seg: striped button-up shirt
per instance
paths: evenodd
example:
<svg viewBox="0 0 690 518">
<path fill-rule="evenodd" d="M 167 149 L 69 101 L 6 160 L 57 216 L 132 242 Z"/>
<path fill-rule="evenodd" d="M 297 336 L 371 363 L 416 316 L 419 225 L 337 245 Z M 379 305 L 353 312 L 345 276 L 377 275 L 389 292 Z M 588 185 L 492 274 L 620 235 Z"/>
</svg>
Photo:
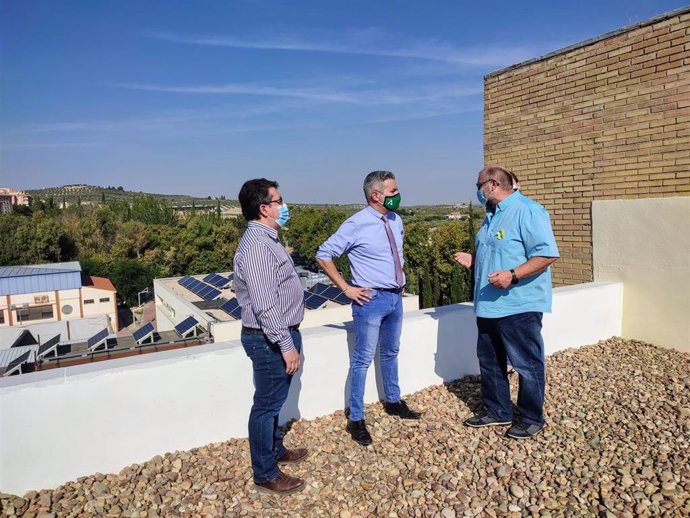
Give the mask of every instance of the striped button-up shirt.
<svg viewBox="0 0 690 518">
<path fill-rule="evenodd" d="M 294 345 L 288 328 L 301 322 L 304 315 L 304 300 L 303 289 L 292 260 L 279 241 L 277 230 L 255 221 L 251 221 L 239 244 L 234 260 L 234 285 L 236 296 L 241 307 L 241 314 L 243 326 L 262 330 L 272 343 L 277 343 L 283 352 L 289 351 Z"/>
</svg>

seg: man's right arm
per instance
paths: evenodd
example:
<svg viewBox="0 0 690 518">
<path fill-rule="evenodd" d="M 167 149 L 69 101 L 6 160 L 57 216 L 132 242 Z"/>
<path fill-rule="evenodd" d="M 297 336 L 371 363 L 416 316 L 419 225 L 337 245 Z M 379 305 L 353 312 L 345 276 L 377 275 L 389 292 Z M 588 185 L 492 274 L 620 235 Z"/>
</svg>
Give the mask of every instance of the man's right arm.
<svg viewBox="0 0 690 518">
<path fill-rule="evenodd" d="M 339 272 L 333 260 L 334 257 L 338 257 L 347 252 L 355 241 L 356 224 L 348 218 L 330 238 L 320 246 L 316 255 L 316 261 L 334 285 L 341 289 L 346 296 L 360 305 L 372 298 L 366 293 L 371 289 L 367 287 L 357 287 L 349 285 Z"/>
</svg>

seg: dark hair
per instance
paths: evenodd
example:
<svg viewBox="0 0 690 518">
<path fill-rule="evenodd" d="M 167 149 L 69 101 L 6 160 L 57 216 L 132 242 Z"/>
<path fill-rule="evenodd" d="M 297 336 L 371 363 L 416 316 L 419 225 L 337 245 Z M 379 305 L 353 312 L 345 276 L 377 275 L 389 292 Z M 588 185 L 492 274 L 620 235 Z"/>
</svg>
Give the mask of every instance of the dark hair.
<svg viewBox="0 0 690 518">
<path fill-rule="evenodd" d="M 395 179 L 395 175 L 389 171 L 373 171 L 367 175 L 364 181 L 363 186 L 366 201 L 369 203 L 371 195 L 376 189 L 380 189 L 382 185 L 386 180 L 391 179 Z"/>
<path fill-rule="evenodd" d="M 482 170 L 479 175 L 485 174 L 488 179 L 496 181 L 502 189 L 512 190 L 513 179 L 510 172 L 505 168 L 501 166 L 495 165 L 489 165 Z"/>
<path fill-rule="evenodd" d="M 270 202 L 269 191 L 271 187 L 278 189 L 278 182 L 263 178 L 246 181 L 243 185 L 238 196 L 244 218 L 248 221 L 259 219 L 260 215 L 259 207 Z"/>
</svg>

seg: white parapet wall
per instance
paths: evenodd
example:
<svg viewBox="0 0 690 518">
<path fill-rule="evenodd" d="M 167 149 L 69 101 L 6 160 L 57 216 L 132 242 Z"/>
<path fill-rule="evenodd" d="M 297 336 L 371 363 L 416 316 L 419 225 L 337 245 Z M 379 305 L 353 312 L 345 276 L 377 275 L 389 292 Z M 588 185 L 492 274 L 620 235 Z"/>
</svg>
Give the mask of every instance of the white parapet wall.
<svg viewBox="0 0 690 518">
<path fill-rule="evenodd" d="M 0 379 L 0 491 L 21 495 L 32 489 L 53 488 L 64 482 L 98 472 L 117 472 L 129 464 L 143 462 L 158 454 L 187 449 L 247 435 L 247 419 L 253 395 L 252 367 L 238 340 L 40 372 Z M 476 326 L 471 304 L 470 303 L 405 313 L 399 361 L 400 381 L 403 394 L 414 391 L 479 372 L 475 354 Z M 350 323 L 330 325 L 304 330 L 303 368 L 295 378 L 281 416 L 282 422 L 292 418 L 313 418 L 344 409 L 347 390 L 348 360 L 353 341 Z M 554 312 L 544 317 L 544 333 L 547 355 L 621 334 L 623 286 L 618 283 L 605 284 L 593 283 L 554 290 Z M 380 400 L 377 369 L 371 368 L 367 385 L 366 402 Z"/>
</svg>

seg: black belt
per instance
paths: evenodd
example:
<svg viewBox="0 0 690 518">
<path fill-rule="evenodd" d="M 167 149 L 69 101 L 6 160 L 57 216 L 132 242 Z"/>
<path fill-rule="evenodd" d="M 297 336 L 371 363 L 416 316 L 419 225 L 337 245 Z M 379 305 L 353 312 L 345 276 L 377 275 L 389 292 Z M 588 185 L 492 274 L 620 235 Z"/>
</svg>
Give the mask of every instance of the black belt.
<svg viewBox="0 0 690 518">
<path fill-rule="evenodd" d="M 263 333 L 262 329 L 253 328 L 242 326 L 242 333 L 247 334 Z M 299 330 L 300 324 L 297 324 L 292 326 L 288 326 L 288 330 L 290 331 L 294 331 Z"/>
<path fill-rule="evenodd" d="M 371 288 L 378 291 L 388 292 L 391 293 L 400 294 L 405 289 L 403 288 Z"/>
</svg>

